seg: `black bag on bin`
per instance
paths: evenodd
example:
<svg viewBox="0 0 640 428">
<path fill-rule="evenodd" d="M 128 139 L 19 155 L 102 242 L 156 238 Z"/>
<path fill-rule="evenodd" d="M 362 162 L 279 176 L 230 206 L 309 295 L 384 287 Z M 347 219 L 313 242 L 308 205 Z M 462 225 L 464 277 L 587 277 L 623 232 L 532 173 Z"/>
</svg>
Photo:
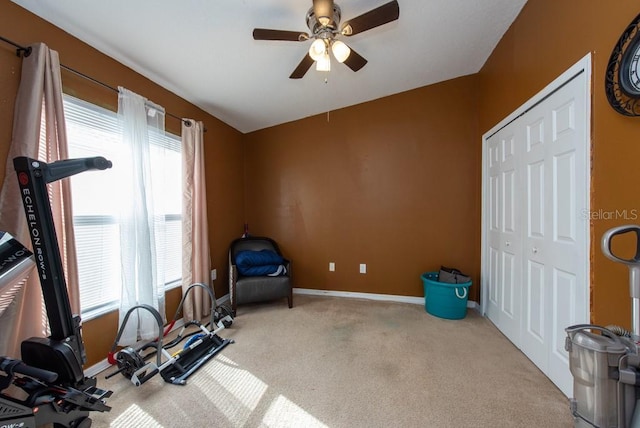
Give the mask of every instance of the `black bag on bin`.
<svg viewBox="0 0 640 428">
<path fill-rule="evenodd" d="M 441 266 L 438 278 L 439 282 L 456 284 L 467 283 L 471 281 L 470 277 L 465 275 L 460 271 L 458 269 L 445 267 L 446 266 Z"/>
</svg>

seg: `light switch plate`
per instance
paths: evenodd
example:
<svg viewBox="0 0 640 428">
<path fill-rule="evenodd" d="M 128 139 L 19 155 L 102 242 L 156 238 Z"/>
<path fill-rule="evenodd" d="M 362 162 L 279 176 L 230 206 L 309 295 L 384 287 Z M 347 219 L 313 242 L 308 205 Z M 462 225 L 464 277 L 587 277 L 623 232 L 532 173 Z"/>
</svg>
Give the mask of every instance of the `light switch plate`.
<svg viewBox="0 0 640 428">
<path fill-rule="evenodd" d="M 360 264 L 360 273 L 362 274 L 366 274 L 366 264 Z"/>
<path fill-rule="evenodd" d="M 335 264 L 334 262 L 330 262 L 329 265 L 329 271 L 333 272 L 334 270 L 335 272 Z"/>
</svg>

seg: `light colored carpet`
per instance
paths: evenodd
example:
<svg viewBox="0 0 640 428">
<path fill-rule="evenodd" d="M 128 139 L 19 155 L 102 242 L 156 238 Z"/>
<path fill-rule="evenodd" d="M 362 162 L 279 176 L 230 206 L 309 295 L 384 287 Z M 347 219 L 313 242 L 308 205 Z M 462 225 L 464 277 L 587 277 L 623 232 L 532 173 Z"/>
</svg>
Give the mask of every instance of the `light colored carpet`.
<svg viewBox="0 0 640 428">
<path fill-rule="evenodd" d="M 107 403 L 114 408 L 108 413 L 91 413 L 95 427 L 442 427 L 573 427 L 566 397 L 487 320 L 471 309 L 464 320 L 444 320 L 431 316 L 419 305 L 338 298 L 295 295 L 292 310 L 284 302 L 240 306 L 233 326 L 219 334 L 235 341 L 193 375 L 185 387 L 165 383 L 159 375 L 137 388 L 121 375 L 104 381 L 104 373 L 98 376 L 98 386 L 115 392 Z"/>
</svg>

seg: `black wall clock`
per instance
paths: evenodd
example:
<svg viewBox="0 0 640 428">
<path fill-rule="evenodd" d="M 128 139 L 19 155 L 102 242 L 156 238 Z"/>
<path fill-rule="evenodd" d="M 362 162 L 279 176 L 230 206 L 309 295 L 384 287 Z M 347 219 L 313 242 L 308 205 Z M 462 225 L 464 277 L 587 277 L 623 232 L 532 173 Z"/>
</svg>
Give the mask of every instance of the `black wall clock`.
<svg viewBox="0 0 640 428">
<path fill-rule="evenodd" d="M 614 109 L 625 116 L 640 116 L 640 15 L 638 15 L 624 31 L 613 50 L 606 70 L 605 81 L 605 91 L 609 102 Z"/>
</svg>

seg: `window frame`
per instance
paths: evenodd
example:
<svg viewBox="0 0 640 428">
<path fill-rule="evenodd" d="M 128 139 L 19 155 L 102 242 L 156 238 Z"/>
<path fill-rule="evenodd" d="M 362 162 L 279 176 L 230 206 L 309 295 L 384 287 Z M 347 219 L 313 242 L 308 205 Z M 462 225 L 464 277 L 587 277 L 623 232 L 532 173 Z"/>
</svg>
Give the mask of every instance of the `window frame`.
<svg viewBox="0 0 640 428">
<path fill-rule="evenodd" d="M 73 104 L 74 108 L 90 110 L 87 116 L 94 114 L 103 115 L 107 120 L 99 124 L 92 123 L 87 117 L 75 117 L 71 120 L 80 125 L 90 127 L 94 125 L 102 132 L 115 132 L 119 127 L 117 113 L 103 107 L 65 93 L 63 96 L 65 108 L 65 124 L 70 123 L 70 116 L 67 112 L 69 103 Z M 118 224 L 117 216 L 105 214 L 88 215 L 84 214 L 78 215 L 74 213 L 72 220 L 75 234 L 78 226 L 105 226 Z M 80 308 L 82 320 L 91 320 L 118 309 L 119 305 L 119 297 L 96 305 L 89 308 Z M 159 138 L 157 134 L 150 137 L 151 143 L 175 152 L 181 155 L 181 137 L 165 130 L 165 135 Z M 180 274 L 178 278 L 171 279 L 165 282 L 165 293 L 182 285 L 182 261 L 180 256 L 178 267 Z M 182 229 L 182 216 L 181 209 L 179 214 L 173 213 L 163 213 L 165 224 L 179 220 L 180 236 Z M 71 154 L 74 150 L 73 145 L 69 137 L 68 142 L 70 157 L 75 157 Z M 82 284 L 78 284 L 79 290 L 82 296 Z M 76 239 L 76 252 L 79 253 L 78 243 Z M 111 125 L 104 126 L 108 119 Z M 72 185 L 72 203 L 74 198 Z M 80 275 L 81 267 L 77 266 Z M 180 183 L 183 178 L 180 173 Z M 41 140 L 45 135 L 41 133 Z M 182 248 L 180 243 L 177 248 Z M 95 288 L 99 290 L 100 286 Z M 67 124 L 67 132 L 69 127 Z"/>
</svg>

